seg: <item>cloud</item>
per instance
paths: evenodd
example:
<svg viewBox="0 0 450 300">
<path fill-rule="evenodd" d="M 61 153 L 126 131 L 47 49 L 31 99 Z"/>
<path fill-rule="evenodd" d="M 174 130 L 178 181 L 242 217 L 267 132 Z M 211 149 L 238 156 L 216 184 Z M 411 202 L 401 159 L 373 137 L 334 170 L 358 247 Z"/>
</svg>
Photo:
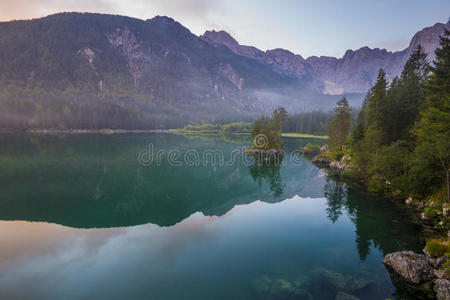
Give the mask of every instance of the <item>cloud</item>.
<svg viewBox="0 0 450 300">
<path fill-rule="evenodd" d="M 141 0 L 135 0 L 124 3 L 121 3 L 117 13 L 130 15 L 144 19 L 152 18 L 156 15 L 163 15 L 170 16 L 189 28 L 193 33 L 200 34 L 204 32 L 205 28 L 209 28 L 219 14 L 224 14 L 226 10 L 226 2 L 214 0 L 174 0 L 170 1 L 164 0 L 155 0 L 151 1 Z"/>
<path fill-rule="evenodd" d="M 151 1 L 143 0 L 131 0 L 127 1 L 109 0 L 16 0 L 12 6 L 10 0 L 0 0 L 0 21 L 7 21 L 15 19 L 28 19 L 41 17 L 60 12 L 74 11 L 83 12 L 94 12 L 127 15 L 143 19 L 153 18 L 156 15 L 165 15 L 170 16 L 185 24 L 189 24 L 189 27 L 195 32 L 200 33 L 211 24 L 213 24 L 216 15 L 224 12 L 225 2 L 216 0 L 155 0 Z"/>
<path fill-rule="evenodd" d="M 7 21 L 15 19 L 28 19 L 42 17 L 51 14 L 70 11 L 89 12 L 114 13 L 117 9 L 117 5 L 116 1 L 110 0 L 41 0 L 37 1 L 33 0 L 15 0 L 12 5 L 10 0 L 0 0 L 0 20 Z"/>
</svg>

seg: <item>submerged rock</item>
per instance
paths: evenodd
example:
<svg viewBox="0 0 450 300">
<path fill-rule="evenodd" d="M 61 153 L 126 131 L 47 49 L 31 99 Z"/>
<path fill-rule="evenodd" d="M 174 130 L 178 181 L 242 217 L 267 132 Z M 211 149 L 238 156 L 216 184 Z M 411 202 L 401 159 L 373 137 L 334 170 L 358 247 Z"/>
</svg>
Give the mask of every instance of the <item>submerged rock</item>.
<svg viewBox="0 0 450 300">
<path fill-rule="evenodd" d="M 343 292 L 339 292 L 336 296 L 334 300 L 358 300 L 360 299 L 354 296 Z"/>
<path fill-rule="evenodd" d="M 252 284 L 254 291 L 258 294 L 265 294 L 269 292 L 271 283 L 271 279 L 270 278 L 266 276 L 263 276 L 252 280 Z"/>
<path fill-rule="evenodd" d="M 324 285 L 330 287 L 337 293 L 341 292 L 352 293 L 364 292 L 364 290 L 373 287 L 374 283 L 371 281 L 339 273 L 324 269 L 319 269 L 316 273 L 316 275 L 321 281 Z"/>
<path fill-rule="evenodd" d="M 306 280 L 297 280 L 292 283 L 287 280 L 279 278 L 273 279 L 267 276 L 263 276 L 252 280 L 252 285 L 254 290 L 259 298 L 266 299 L 290 299 L 311 300 L 313 299 L 310 293 L 306 290 L 301 287 Z"/>
<path fill-rule="evenodd" d="M 348 280 L 345 275 L 339 273 L 324 269 L 321 269 L 317 270 L 316 274 L 325 284 L 330 286 L 334 288 L 337 291 L 341 291 L 345 290 L 346 286 Z"/>
</svg>

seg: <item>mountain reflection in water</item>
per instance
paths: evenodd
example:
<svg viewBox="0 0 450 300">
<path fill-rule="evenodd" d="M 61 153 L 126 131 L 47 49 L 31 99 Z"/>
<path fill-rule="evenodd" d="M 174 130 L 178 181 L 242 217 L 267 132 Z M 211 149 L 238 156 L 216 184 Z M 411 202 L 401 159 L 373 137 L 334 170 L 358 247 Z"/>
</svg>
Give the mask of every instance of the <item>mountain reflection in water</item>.
<svg viewBox="0 0 450 300">
<path fill-rule="evenodd" d="M 1 136 L 0 161 L 0 244 L 0 298 L 67 299 L 137 299 L 160 298 L 231 299 L 313 297 L 317 299 L 332 299 L 343 292 L 365 299 L 379 299 L 393 296 L 395 290 L 382 263 L 382 256 L 389 252 L 406 249 L 418 251 L 424 247 L 420 227 L 416 225 L 406 209 L 396 202 L 366 193 L 317 168 L 305 159 L 299 164 L 292 164 L 288 159 L 279 165 L 244 164 L 239 163 L 229 166 L 174 167 L 164 163 L 159 166 L 141 166 L 137 160 L 138 153 L 151 142 L 158 149 L 178 148 L 182 151 L 218 148 L 229 154 L 238 145 L 219 139 L 191 139 L 170 135 L 82 135 L 78 136 Z M 304 140 L 285 140 L 286 148 L 291 151 L 308 142 Z M 336 282 L 346 283 L 336 287 Z"/>
</svg>

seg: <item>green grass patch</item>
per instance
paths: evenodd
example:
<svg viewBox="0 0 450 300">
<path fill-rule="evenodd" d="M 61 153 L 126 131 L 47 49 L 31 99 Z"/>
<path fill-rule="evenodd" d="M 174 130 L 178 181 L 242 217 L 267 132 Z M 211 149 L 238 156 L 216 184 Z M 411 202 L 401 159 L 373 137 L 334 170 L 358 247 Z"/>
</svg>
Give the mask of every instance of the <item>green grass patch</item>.
<svg viewBox="0 0 450 300">
<path fill-rule="evenodd" d="M 324 139 L 328 139 L 328 136 L 324 136 L 308 134 L 296 133 L 282 133 L 281 135 L 282 137 L 293 138 L 309 138 Z"/>
<path fill-rule="evenodd" d="M 431 239 L 426 242 L 426 249 L 429 254 L 434 257 L 441 257 L 447 254 L 450 254 L 450 246 L 448 241 L 446 241 L 435 239 Z"/>
</svg>

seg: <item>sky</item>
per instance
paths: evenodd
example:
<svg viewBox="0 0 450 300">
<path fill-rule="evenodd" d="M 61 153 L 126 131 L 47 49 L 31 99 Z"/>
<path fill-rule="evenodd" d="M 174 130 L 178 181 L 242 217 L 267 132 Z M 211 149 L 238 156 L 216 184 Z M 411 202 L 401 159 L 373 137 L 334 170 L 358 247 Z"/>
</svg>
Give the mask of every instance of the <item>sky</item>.
<svg viewBox="0 0 450 300">
<path fill-rule="evenodd" d="M 26 19 L 42 17 L 50 14 L 69 11 L 94 12 L 125 15 L 142 19 L 148 19 L 158 15 L 170 16 L 199 36 L 206 30 L 224 30 L 231 34 L 240 44 L 255 46 L 263 50 L 278 48 L 287 49 L 306 58 L 313 55 L 342 57 L 347 49 L 355 50 L 365 46 L 373 48 L 384 48 L 394 52 L 406 48 L 415 32 L 439 22 L 446 23 L 450 16 L 450 0 L 280 0 L 276 1 L 258 0 L 121 0 L 0 0 L 0 21 L 7 21 L 15 19 Z"/>
</svg>

